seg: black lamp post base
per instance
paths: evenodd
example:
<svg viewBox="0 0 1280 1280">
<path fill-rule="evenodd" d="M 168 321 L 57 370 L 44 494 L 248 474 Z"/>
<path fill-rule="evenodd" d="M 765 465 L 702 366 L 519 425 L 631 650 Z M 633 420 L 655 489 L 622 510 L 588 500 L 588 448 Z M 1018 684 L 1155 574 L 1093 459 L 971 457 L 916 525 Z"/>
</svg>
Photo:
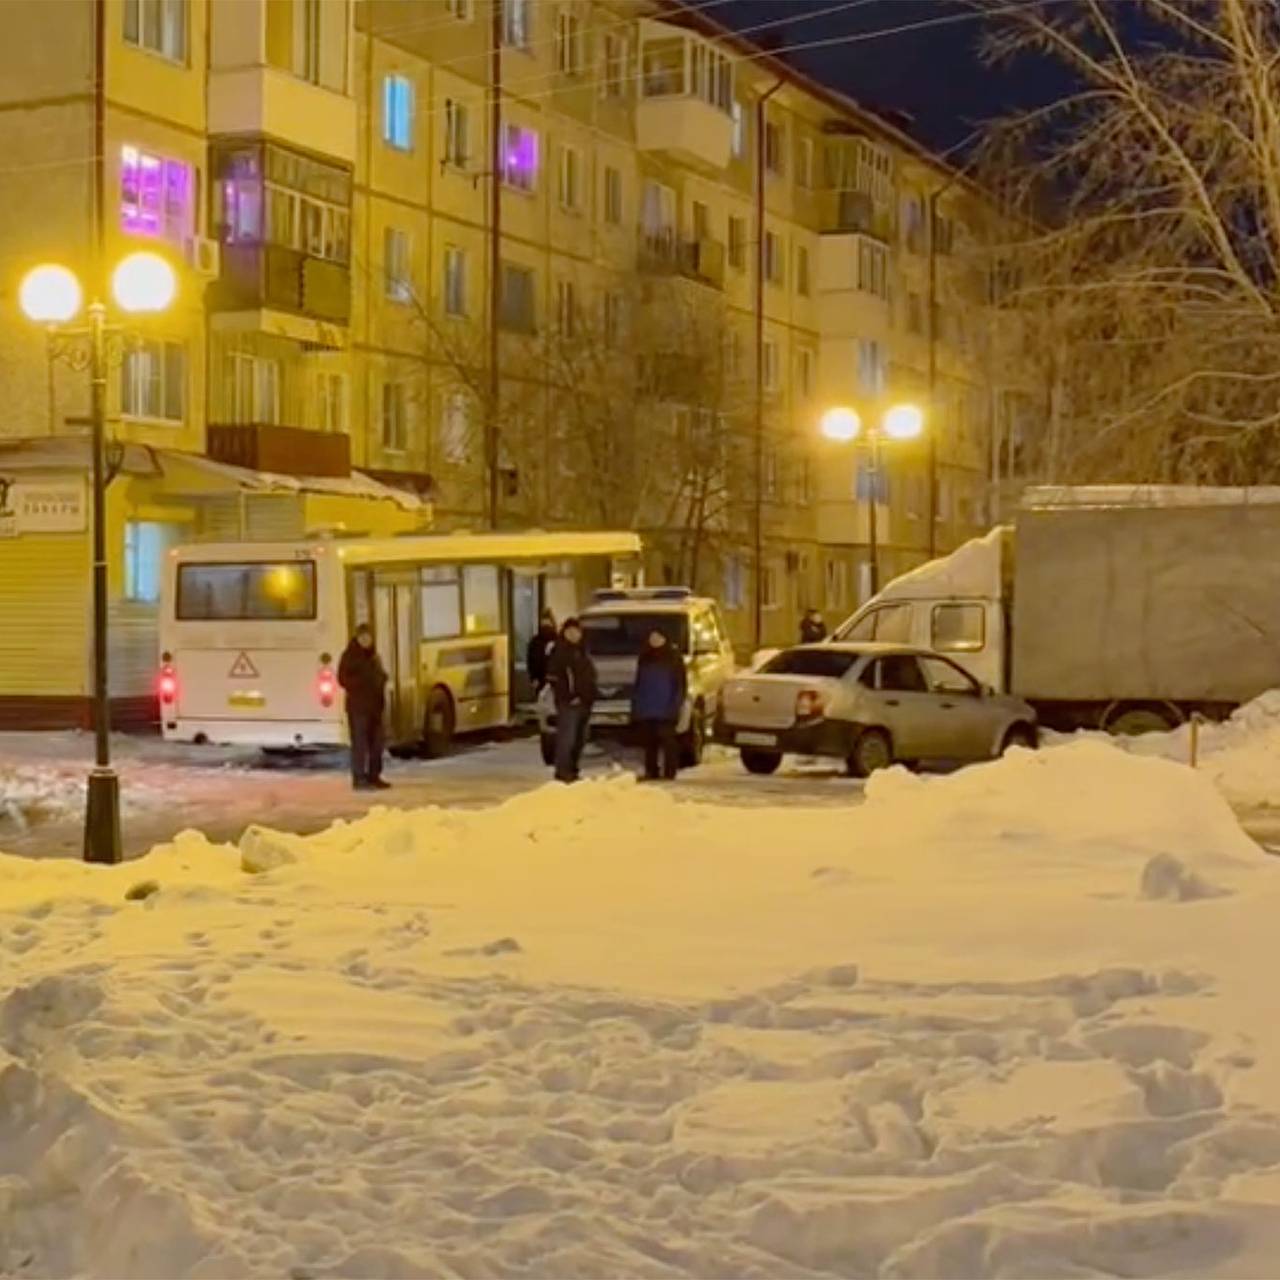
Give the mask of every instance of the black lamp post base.
<svg viewBox="0 0 1280 1280">
<path fill-rule="evenodd" d="M 96 768 L 89 774 L 84 838 L 84 860 L 88 862 L 114 864 L 123 861 L 121 833 L 119 779 L 115 771 L 109 768 Z"/>
</svg>

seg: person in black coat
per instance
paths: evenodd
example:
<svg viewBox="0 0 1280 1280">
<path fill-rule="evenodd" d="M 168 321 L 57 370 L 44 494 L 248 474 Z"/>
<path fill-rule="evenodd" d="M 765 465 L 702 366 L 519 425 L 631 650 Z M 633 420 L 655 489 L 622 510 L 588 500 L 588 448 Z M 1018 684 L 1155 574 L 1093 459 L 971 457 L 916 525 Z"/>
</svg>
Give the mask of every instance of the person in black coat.
<svg viewBox="0 0 1280 1280">
<path fill-rule="evenodd" d="M 557 629 L 554 615 L 549 609 L 542 613 L 539 631 L 529 640 L 526 655 L 526 669 L 536 697 L 546 683 L 548 659 L 557 639 Z"/>
<path fill-rule="evenodd" d="M 801 622 L 800 633 L 801 643 L 806 644 L 820 643 L 827 638 L 827 628 L 818 609 L 807 609 Z"/>
<path fill-rule="evenodd" d="M 585 744 L 592 706 L 596 698 L 597 686 L 595 665 L 585 647 L 582 629 L 577 618 L 568 618 L 548 658 L 546 678 L 553 691 L 556 709 L 555 778 L 568 784 L 578 780 L 581 756 Z"/>
<path fill-rule="evenodd" d="M 356 790 L 385 789 L 391 785 L 382 778 L 384 738 L 385 691 L 388 677 L 374 646 L 373 633 L 368 624 L 360 624 L 341 658 L 338 670 L 338 681 L 344 691 L 351 746 L 351 764 L 353 785 Z"/>
<path fill-rule="evenodd" d="M 659 753 L 662 759 L 662 776 L 668 780 L 676 778 L 679 762 L 677 727 L 687 694 L 687 673 L 683 658 L 661 630 L 653 629 L 639 658 L 632 698 L 632 720 L 640 729 L 645 755 L 645 779 L 658 779 Z"/>
</svg>

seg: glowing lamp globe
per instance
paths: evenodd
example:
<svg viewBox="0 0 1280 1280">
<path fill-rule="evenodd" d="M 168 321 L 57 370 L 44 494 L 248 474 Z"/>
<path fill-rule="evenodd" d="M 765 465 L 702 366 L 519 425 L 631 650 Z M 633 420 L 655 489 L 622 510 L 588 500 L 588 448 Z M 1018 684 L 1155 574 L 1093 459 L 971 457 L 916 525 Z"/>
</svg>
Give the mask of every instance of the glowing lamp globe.
<svg viewBox="0 0 1280 1280">
<path fill-rule="evenodd" d="M 161 312 L 168 308 L 176 295 L 176 278 L 172 266 L 160 255 L 148 252 L 136 252 L 124 258 L 116 268 L 112 278 L 112 293 L 119 307 L 126 312 L 138 313 Z"/>
<path fill-rule="evenodd" d="M 890 408 L 885 415 L 884 424 L 884 432 L 888 437 L 898 440 L 914 439 L 922 434 L 924 427 L 924 417 L 920 408 L 910 404 L 902 404 Z"/>
<path fill-rule="evenodd" d="M 855 410 L 845 407 L 837 407 L 827 411 L 821 419 L 820 428 L 824 437 L 835 442 L 848 442 L 856 439 L 861 430 L 861 419 Z"/>
<path fill-rule="evenodd" d="M 22 280 L 19 290 L 19 303 L 24 314 L 33 321 L 46 324 L 65 323 L 79 312 L 82 301 L 81 287 L 73 272 L 59 265 L 47 264 L 34 268 Z"/>
</svg>

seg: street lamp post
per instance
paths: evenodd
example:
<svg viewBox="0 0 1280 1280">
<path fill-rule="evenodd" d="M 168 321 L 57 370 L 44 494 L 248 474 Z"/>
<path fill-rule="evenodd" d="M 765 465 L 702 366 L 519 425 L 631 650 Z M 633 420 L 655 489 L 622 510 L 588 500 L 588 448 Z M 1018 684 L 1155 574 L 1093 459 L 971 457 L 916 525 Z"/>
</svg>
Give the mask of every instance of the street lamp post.
<svg viewBox="0 0 1280 1280">
<path fill-rule="evenodd" d="M 901 404 L 889 408 L 879 424 L 873 424 L 866 434 L 869 455 L 868 470 L 870 497 L 868 528 L 868 545 L 871 596 L 879 592 L 878 502 L 881 465 L 881 447 L 883 440 L 902 441 L 916 438 L 922 434 L 924 427 L 924 415 L 916 405 Z M 853 443 L 862 432 L 862 421 L 856 411 L 847 407 L 835 407 L 824 414 L 820 425 L 823 436 L 836 443 Z"/>
<path fill-rule="evenodd" d="M 106 416 L 107 334 L 118 331 L 107 324 L 106 306 L 98 297 L 87 306 L 87 328 L 65 328 L 81 309 L 82 291 L 76 276 L 64 266 L 47 265 L 34 268 L 23 280 L 19 293 L 20 306 L 29 319 L 47 326 L 52 339 L 87 339 L 87 364 L 90 386 L 92 472 L 93 716 L 95 735 L 95 765 L 88 779 L 83 852 L 85 861 L 116 864 L 122 860 L 119 783 L 111 761 L 108 667 L 108 573 L 106 539 Z M 170 306 L 177 288 L 173 268 L 162 258 L 152 253 L 135 253 L 122 260 L 112 277 L 112 291 L 121 311 L 135 313 L 160 312 Z M 83 355 L 69 357 L 73 366 L 86 367 Z"/>
</svg>

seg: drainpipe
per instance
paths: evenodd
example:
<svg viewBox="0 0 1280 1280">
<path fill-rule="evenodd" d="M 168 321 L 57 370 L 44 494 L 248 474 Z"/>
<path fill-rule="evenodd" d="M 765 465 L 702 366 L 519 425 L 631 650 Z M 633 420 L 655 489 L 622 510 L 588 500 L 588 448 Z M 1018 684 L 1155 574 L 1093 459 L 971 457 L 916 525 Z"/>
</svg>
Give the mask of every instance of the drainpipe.
<svg viewBox="0 0 1280 1280">
<path fill-rule="evenodd" d="M 502 123 L 502 52 L 503 12 L 501 0 L 492 0 L 490 31 L 490 245 L 488 360 L 488 402 L 485 426 L 485 451 L 487 490 L 486 514 L 488 526 L 495 530 L 499 524 L 499 473 L 500 453 L 498 416 L 500 411 L 499 322 L 501 303 Z"/>
<path fill-rule="evenodd" d="M 759 650 L 763 644 L 764 520 L 763 466 L 764 458 L 764 326 L 766 207 L 766 139 L 767 103 L 785 82 L 780 78 L 757 99 L 756 122 L 756 258 L 754 311 L 755 327 L 755 403 L 754 448 L 753 557 L 754 568 L 753 615 L 754 649 Z"/>
</svg>

